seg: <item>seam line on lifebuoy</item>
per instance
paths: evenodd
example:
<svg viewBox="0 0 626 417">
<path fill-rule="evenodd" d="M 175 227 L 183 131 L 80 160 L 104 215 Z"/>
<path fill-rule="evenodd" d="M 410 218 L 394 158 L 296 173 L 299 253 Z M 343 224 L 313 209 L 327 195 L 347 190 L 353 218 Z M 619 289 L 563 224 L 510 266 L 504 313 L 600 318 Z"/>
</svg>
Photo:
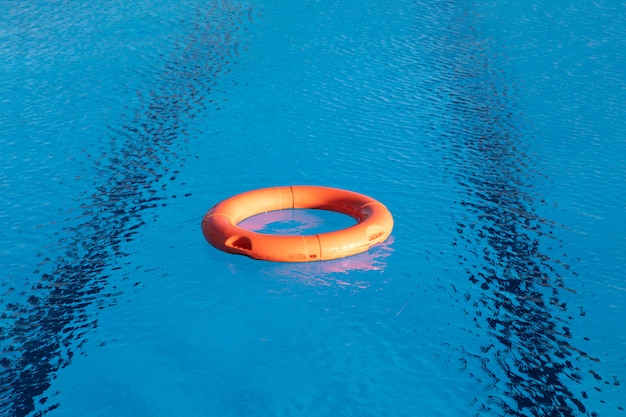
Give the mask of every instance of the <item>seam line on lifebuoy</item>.
<svg viewBox="0 0 626 417">
<path fill-rule="evenodd" d="M 324 259 L 324 254 L 322 253 L 322 249 L 321 240 L 319 234 L 314 235 L 316 236 L 318 244 L 318 248 L 319 258 L 320 261 Z"/>
<path fill-rule="evenodd" d="M 224 213 L 213 213 L 205 216 L 205 219 L 216 216 L 223 216 L 229 219 L 230 221 L 233 225 L 235 224 L 233 219 L 232 216 L 229 215 Z"/>
</svg>

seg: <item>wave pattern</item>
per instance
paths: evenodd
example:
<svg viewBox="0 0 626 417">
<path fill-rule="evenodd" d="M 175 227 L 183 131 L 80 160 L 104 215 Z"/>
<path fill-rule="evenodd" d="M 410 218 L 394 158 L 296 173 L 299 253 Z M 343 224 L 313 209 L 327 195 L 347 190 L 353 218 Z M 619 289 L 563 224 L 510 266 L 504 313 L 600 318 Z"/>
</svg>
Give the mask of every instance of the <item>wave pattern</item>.
<svg viewBox="0 0 626 417">
<path fill-rule="evenodd" d="M 446 106 L 450 117 L 447 131 L 443 135 L 443 145 L 450 150 L 451 163 L 447 168 L 458 184 L 462 194 L 459 212 L 455 217 L 458 236 L 452 244 L 461 249 L 459 257 L 461 266 L 475 287 L 464 298 L 475 308 L 471 311 L 477 328 L 489 335 L 489 343 L 483 344 L 478 352 L 463 352 L 475 360 L 492 379 L 493 395 L 474 399 L 480 414 L 519 416 L 557 416 L 598 415 L 585 406 L 587 394 L 584 390 L 574 391 L 586 372 L 601 380 L 590 366 L 597 360 L 572 344 L 567 305 L 562 299 L 563 292 L 570 291 L 566 286 L 566 276 L 574 277 L 575 273 L 561 260 L 552 258 L 545 249 L 545 243 L 558 246 L 554 224 L 537 213 L 538 204 L 545 204 L 541 196 L 532 194 L 533 184 L 545 179 L 533 169 L 531 157 L 524 150 L 524 137 L 519 109 L 515 109 L 515 90 L 504 74 L 498 70 L 497 55 L 490 40 L 482 40 L 472 29 L 471 12 L 456 21 L 447 47 L 450 51 L 447 70 L 453 83 L 444 88 L 449 101 Z"/>
<path fill-rule="evenodd" d="M 48 403 L 48 398 L 42 396 L 51 385 L 57 371 L 70 363 L 75 352 L 79 351 L 90 330 L 97 326 L 97 310 L 115 301 L 119 293 L 110 290 L 109 274 L 125 255 L 123 245 L 132 240 L 153 208 L 162 203 L 160 192 L 176 176 L 173 165 L 182 163 L 172 149 L 173 144 L 184 141 L 184 120 L 201 112 L 218 79 L 227 73 L 240 48 L 237 31 L 250 16 L 250 10 L 234 1 L 224 0 L 198 6 L 192 13 L 193 19 L 184 26 L 191 28 L 191 34 L 180 41 L 176 54 L 166 64 L 160 77 L 148 95 L 140 97 L 142 105 L 134 111 L 136 115 L 118 127 L 109 126 L 111 149 L 107 157 L 97 165 L 101 182 L 94 185 L 94 192 L 81 204 L 83 224 L 64 230 L 65 237 L 58 242 L 64 252 L 47 271 L 34 271 L 40 277 L 27 301 L 11 300 L 0 317 L 4 323 L 13 323 L 0 331 L 0 342 L 3 347 L 0 363 L 0 414 L 13 416 L 42 415 L 60 405 Z"/>
</svg>

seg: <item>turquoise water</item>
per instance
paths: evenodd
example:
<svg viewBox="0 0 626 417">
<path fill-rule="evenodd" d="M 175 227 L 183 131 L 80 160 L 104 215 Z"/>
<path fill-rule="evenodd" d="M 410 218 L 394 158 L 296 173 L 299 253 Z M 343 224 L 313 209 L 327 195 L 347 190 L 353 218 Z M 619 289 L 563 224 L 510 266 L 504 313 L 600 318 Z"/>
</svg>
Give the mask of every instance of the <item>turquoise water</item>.
<svg viewBox="0 0 626 417">
<path fill-rule="evenodd" d="M 626 250 L 626 145 L 622 134 L 626 111 L 624 3 L 574 1 L 563 7 L 544 2 L 304 1 L 161 1 L 147 2 L 4 2 L 5 18 L 0 21 L 0 235 L 4 244 L 0 250 L 0 416 L 258 416 L 262 415 L 457 416 L 624 416 L 626 278 L 622 269 Z M 365 254 L 335 261 L 290 265 L 256 261 L 219 252 L 204 242 L 199 220 L 217 201 L 254 188 L 292 184 L 328 185 L 362 192 L 384 203 L 395 216 L 392 238 Z M 330 215 L 293 212 L 275 219 L 290 231 L 340 226 L 343 220 Z"/>
</svg>

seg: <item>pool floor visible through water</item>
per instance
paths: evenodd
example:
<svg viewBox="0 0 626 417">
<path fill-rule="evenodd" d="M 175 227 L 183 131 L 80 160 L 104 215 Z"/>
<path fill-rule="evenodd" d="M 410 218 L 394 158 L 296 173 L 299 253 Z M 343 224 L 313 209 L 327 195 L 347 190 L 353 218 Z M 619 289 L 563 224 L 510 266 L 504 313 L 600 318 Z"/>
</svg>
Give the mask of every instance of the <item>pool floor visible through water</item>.
<svg viewBox="0 0 626 417">
<path fill-rule="evenodd" d="M 0 27 L 0 91 L 0 237 L 0 415 L 15 416 L 357 416 L 625 416 L 626 283 L 623 271 L 626 249 L 626 145 L 621 127 L 626 115 L 624 63 L 626 4 L 576 1 L 572 4 L 349 0 L 332 5 L 316 2 L 162 0 L 158 2 L 8 2 Z M 289 263 L 263 262 L 222 252 L 206 243 L 200 226 L 204 213 L 218 201 L 257 188 L 314 183 L 374 196 L 394 214 L 394 231 L 386 241 L 361 254 L 325 262 Z M 357 221 L 340 213 L 315 210 L 283 210 L 256 215 L 239 223 L 247 229 L 272 234 L 318 234 L 350 227 Z"/>
<path fill-rule="evenodd" d="M 260 214 L 247 218 L 238 224 L 241 228 L 261 233 L 283 235 L 311 235 L 340 230 L 352 226 L 356 224 L 356 220 L 344 214 L 326 210 L 308 209 L 292 209 L 288 210 L 278 210 Z"/>
</svg>

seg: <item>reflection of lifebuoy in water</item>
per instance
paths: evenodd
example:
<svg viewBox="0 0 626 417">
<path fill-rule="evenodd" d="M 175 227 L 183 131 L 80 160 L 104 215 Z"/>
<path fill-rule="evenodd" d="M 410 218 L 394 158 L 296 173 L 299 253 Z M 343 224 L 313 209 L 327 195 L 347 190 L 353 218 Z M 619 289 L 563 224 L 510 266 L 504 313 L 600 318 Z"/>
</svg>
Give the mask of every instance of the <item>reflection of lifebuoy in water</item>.
<svg viewBox="0 0 626 417">
<path fill-rule="evenodd" d="M 222 201 L 208 211 L 202 221 L 202 230 L 207 241 L 216 248 L 229 253 L 242 254 L 257 259 L 281 262 L 303 262 L 334 259 L 350 256 L 367 251 L 370 247 L 386 240 L 393 228 L 393 218 L 388 209 L 381 203 L 365 195 L 341 189 L 316 186 L 287 186 L 259 189 L 243 193 Z M 346 214 L 357 220 L 356 225 L 340 230 L 312 235 L 275 235 L 253 232 L 237 226 L 240 221 L 257 214 L 284 209 L 317 209 L 333 211 Z"/>
</svg>

